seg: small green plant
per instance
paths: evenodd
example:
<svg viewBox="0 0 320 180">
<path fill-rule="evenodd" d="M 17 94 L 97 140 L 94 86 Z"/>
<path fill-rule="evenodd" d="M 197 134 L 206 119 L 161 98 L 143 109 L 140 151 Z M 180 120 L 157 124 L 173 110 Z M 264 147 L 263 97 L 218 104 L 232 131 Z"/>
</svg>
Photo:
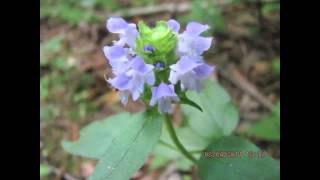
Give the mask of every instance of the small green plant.
<svg viewBox="0 0 320 180">
<path fill-rule="evenodd" d="M 49 175 L 50 171 L 49 167 L 48 166 L 44 164 L 40 164 L 40 177 L 44 177 Z"/>
<path fill-rule="evenodd" d="M 46 120 L 53 119 L 60 116 L 66 116 L 70 119 L 79 119 L 85 117 L 91 113 L 96 111 L 97 109 L 96 105 L 94 101 L 89 101 L 90 99 L 88 90 L 80 90 L 91 85 L 93 81 L 92 76 L 88 74 L 83 75 L 75 81 L 73 80 L 80 74 L 73 65 L 69 65 L 66 60 L 68 56 L 68 51 L 64 52 L 63 51 L 64 36 L 58 35 L 46 41 L 40 43 L 40 96 L 41 107 L 40 110 L 40 120 Z M 65 112 L 58 103 L 64 103 L 63 106 L 68 109 Z"/>
<path fill-rule="evenodd" d="M 272 70 L 275 74 L 275 75 L 279 76 L 280 74 L 280 58 L 275 58 L 272 62 Z"/>
<path fill-rule="evenodd" d="M 279 12 L 280 10 L 280 3 L 265 3 L 262 7 L 262 11 L 263 15 L 266 15 L 273 12 Z"/>
<path fill-rule="evenodd" d="M 190 20 L 199 21 L 207 24 L 212 28 L 208 30 L 208 34 L 213 34 L 211 33 L 216 32 L 223 31 L 225 23 L 222 14 L 222 8 L 217 6 L 213 1 L 205 0 L 191 0 L 191 5 L 190 14 L 180 18 L 181 21 L 185 23 Z"/>
<path fill-rule="evenodd" d="M 119 5 L 112 0 L 78 0 L 80 1 L 74 0 L 41 0 L 40 17 L 47 17 L 55 19 L 62 22 L 66 22 L 72 25 L 78 25 L 81 21 L 92 23 L 101 23 L 103 19 L 96 13 L 98 9 L 109 10 L 113 11 L 119 9 Z"/>
<path fill-rule="evenodd" d="M 258 122 L 251 126 L 249 130 L 246 133 L 247 135 L 256 137 L 258 138 L 267 140 L 272 141 L 279 141 L 280 139 L 280 103 L 278 103 L 274 108 L 273 112 L 272 112 L 266 116 Z"/>
<path fill-rule="evenodd" d="M 153 5 L 154 4 L 154 0 L 132 0 L 133 6 L 144 6 Z"/>
</svg>

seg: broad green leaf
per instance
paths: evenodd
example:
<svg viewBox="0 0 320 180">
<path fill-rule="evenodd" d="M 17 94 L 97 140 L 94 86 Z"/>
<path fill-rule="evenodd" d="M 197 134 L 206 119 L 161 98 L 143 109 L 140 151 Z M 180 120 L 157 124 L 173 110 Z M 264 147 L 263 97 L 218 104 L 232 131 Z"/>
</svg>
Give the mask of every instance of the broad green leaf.
<svg viewBox="0 0 320 180">
<path fill-rule="evenodd" d="M 132 115 L 128 113 L 122 113 L 112 116 L 100 121 L 96 121 L 83 128 L 80 132 L 80 136 L 79 140 L 72 142 L 66 141 L 62 141 L 62 145 L 64 149 L 70 153 L 84 157 L 99 159 L 106 151 L 112 144 L 112 143 L 115 138 L 124 134 L 131 129 L 139 130 L 137 128 L 141 127 L 141 122 L 144 121 L 142 114 Z"/>
<path fill-rule="evenodd" d="M 176 161 L 175 160 L 175 164 L 177 168 L 178 169 L 183 171 L 187 171 L 191 169 L 194 164 L 194 163 L 187 159 L 188 158 L 182 157 L 181 158 Z M 200 157 L 198 153 L 197 155 L 199 156 L 195 156 L 195 154 L 192 155 L 197 158 Z"/>
<path fill-rule="evenodd" d="M 161 142 L 165 142 L 163 143 L 159 143 L 156 147 L 154 151 L 156 157 L 159 156 L 163 158 L 161 159 L 166 159 L 166 163 L 167 162 L 171 160 L 175 160 L 177 168 L 183 170 L 187 170 L 191 168 L 193 164 L 190 160 L 186 159 L 179 151 L 174 144 L 169 135 L 166 129 L 167 128 L 164 128 L 161 137 Z M 207 147 L 210 142 L 204 139 L 192 130 L 190 127 L 186 126 L 187 127 L 177 128 L 176 127 L 176 131 L 178 138 L 185 148 L 190 152 L 197 158 L 199 157 L 199 151 L 203 150 L 206 146 Z"/>
<path fill-rule="evenodd" d="M 206 152 L 238 152 L 238 156 L 230 157 L 205 157 L 203 154 L 198 164 L 199 175 L 202 180 L 210 180 L 214 179 L 225 180 L 246 180 L 250 179 L 259 180 L 273 180 L 280 179 L 280 172 L 279 161 L 273 159 L 266 154 L 263 154 L 261 150 L 256 146 L 250 142 L 246 140 L 242 139 L 238 137 L 223 137 L 216 141 L 211 144 L 206 150 Z M 242 153 L 242 157 L 240 156 L 240 152 Z M 254 155 L 249 157 L 249 154 Z"/>
<path fill-rule="evenodd" d="M 166 164 L 171 160 L 166 157 L 161 155 L 155 155 L 153 158 L 151 163 L 149 167 L 151 171 L 155 170 L 166 165 Z"/>
<path fill-rule="evenodd" d="M 202 108 L 203 112 L 196 109 L 187 105 L 182 105 L 182 109 L 188 118 L 188 121 L 192 129 L 198 134 L 207 139 L 210 139 L 228 135 L 230 135 L 235 128 L 238 122 L 238 112 L 232 102 L 228 94 L 218 83 L 211 80 L 207 80 L 204 85 L 204 89 L 199 93 L 192 91 L 187 92 L 188 97 Z"/>
<path fill-rule="evenodd" d="M 50 171 L 49 167 L 48 166 L 44 164 L 40 164 L 40 177 L 43 177 L 49 175 Z"/>
<path fill-rule="evenodd" d="M 123 179 L 129 179 L 132 174 L 142 166 L 146 158 L 152 150 L 155 145 L 160 138 L 162 122 L 159 116 L 146 115 L 145 113 L 134 114 L 122 113 L 91 124 L 84 128 L 80 133 L 80 138 L 78 141 L 72 142 L 63 141 L 62 144 L 65 150 L 74 154 L 96 159 L 100 159 L 93 173 L 89 178 L 92 180 L 116 179 L 114 180 Z"/>
<path fill-rule="evenodd" d="M 186 149 L 191 152 L 202 150 L 206 147 L 207 147 L 210 142 L 204 139 L 196 133 L 189 127 L 187 126 L 188 127 L 176 128 L 176 132 L 179 140 Z M 168 132 L 166 128 L 163 128 L 161 137 L 160 138 L 161 142 L 165 142 L 164 143 L 160 143 L 156 146 L 155 151 L 155 153 L 175 160 L 180 159 L 183 157 L 175 145 L 170 137 Z"/>
<path fill-rule="evenodd" d="M 180 141 L 183 145 L 188 151 L 197 151 L 202 150 L 209 145 L 210 142 L 207 140 L 198 135 L 195 131 L 188 126 L 184 127 L 178 128 L 176 128 L 176 133 Z M 164 128 L 160 139 L 170 145 L 174 147 L 176 147 L 175 146 L 171 138 L 170 137 L 168 132 L 166 128 Z"/>
<path fill-rule="evenodd" d="M 255 137 L 267 140 L 274 141 L 279 141 L 280 139 L 280 104 L 278 104 L 275 108 L 272 113 L 271 113 L 265 117 L 260 121 L 254 124 L 250 128 L 246 133 L 247 134 L 251 136 L 255 136 Z"/>
<path fill-rule="evenodd" d="M 177 150 L 170 149 L 164 146 L 165 145 L 158 144 L 155 149 L 154 153 L 156 158 L 154 164 L 153 162 L 151 166 L 154 167 L 150 169 L 156 169 L 164 166 L 171 162 L 175 162 L 176 167 L 181 170 L 187 171 L 190 170 L 193 165 L 193 162 L 192 162 L 186 158 Z M 197 159 L 200 157 L 200 153 L 192 153 L 195 158 Z"/>
</svg>

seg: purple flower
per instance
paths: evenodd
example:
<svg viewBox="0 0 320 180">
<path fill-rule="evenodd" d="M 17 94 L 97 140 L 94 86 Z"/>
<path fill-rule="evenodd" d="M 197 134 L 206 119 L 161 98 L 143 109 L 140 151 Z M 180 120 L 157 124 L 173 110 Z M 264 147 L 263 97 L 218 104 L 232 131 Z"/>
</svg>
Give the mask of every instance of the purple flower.
<svg viewBox="0 0 320 180">
<path fill-rule="evenodd" d="M 127 70 L 127 66 L 130 58 L 129 53 L 128 55 L 129 50 L 120 46 L 116 45 L 112 46 L 105 46 L 103 49 L 103 51 L 110 64 L 112 68 L 112 70 L 115 75 L 120 74 L 126 71 Z"/>
<path fill-rule="evenodd" d="M 158 111 L 161 113 L 171 113 L 172 111 L 171 106 L 171 102 L 173 101 L 178 102 L 179 100 L 179 99 L 174 90 L 174 86 L 172 85 L 168 85 L 162 82 L 161 82 L 159 86 L 157 87 L 153 87 L 152 90 L 152 97 L 150 101 L 150 105 L 153 106 L 156 104 L 158 104 Z"/>
<path fill-rule="evenodd" d="M 189 23 L 188 23 L 185 31 L 181 34 L 179 34 L 178 39 L 178 46 L 177 53 L 181 56 L 187 56 L 196 57 L 201 55 L 202 53 L 210 48 L 212 41 L 213 37 L 204 37 L 200 36 L 201 33 L 209 29 L 209 25 L 205 25 L 195 22 L 191 22 Z"/>
<path fill-rule="evenodd" d="M 114 41 L 115 46 L 116 45 L 123 46 L 126 44 L 133 48 L 135 47 L 135 40 L 139 33 L 138 32 L 135 24 L 131 23 L 128 24 L 125 20 L 119 17 L 112 17 L 107 20 L 106 28 L 107 26 L 107 28 L 110 32 L 119 34 L 120 39 L 118 41 Z"/>
<path fill-rule="evenodd" d="M 170 19 L 167 23 L 168 25 L 172 30 L 173 31 L 177 33 L 178 33 L 180 29 L 180 25 L 176 20 L 172 19 Z"/>
<path fill-rule="evenodd" d="M 108 80 L 108 81 L 113 87 L 118 89 L 120 92 L 120 97 L 122 104 L 126 104 L 129 95 L 131 94 L 134 101 L 136 101 L 144 91 L 144 84 L 146 83 L 151 86 L 155 83 L 155 78 L 153 70 L 154 66 L 147 64 L 146 65 L 140 57 L 137 56 L 134 58 L 128 63 L 126 71 L 120 74 L 118 74 L 113 78 Z"/>
<path fill-rule="evenodd" d="M 171 72 L 170 70 L 169 80 L 172 84 L 176 84 L 180 79 L 181 83 L 181 89 L 184 90 L 194 90 L 198 92 L 202 89 L 201 80 L 207 79 L 214 69 L 214 67 L 212 67 L 202 62 L 196 62 L 191 58 L 187 56 L 183 56 L 177 63 L 170 66 Z"/>
<path fill-rule="evenodd" d="M 176 52 L 176 56 L 168 56 L 168 60 L 163 58 L 167 56 L 167 51 L 163 51 L 161 46 L 155 46 L 156 42 L 142 41 L 136 42 L 137 38 L 145 38 L 143 33 L 139 34 L 135 24 L 126 22 L 125 20 L 119 17 L 113 17 L 108 19 L 106 24 L 107 28 L 111 33 L 115 33 L 119 35 L 119 40 L 113 42 L 113 46 L 105 46 L 103 49 L 105 55 L 111 65 L 114 77 L 107 80 L 113 87 L 119 90 L 119 96 L 122 104 L 126 104 L 130 95 L 135 102 L 144 92 L 145 88 L 151 88 L 152 94 L 150 102 L 150 106 L 158 105 L 158 111 L 161 113 L 172 113 L 171 103 L 180 101 L 174 89 L 174 85 L 180 82 L 182 91 L 191 90 L 200 91 L 202 86 L 202 80 L 207 78 L 214 68 L 204 63 L 202 53 L 210 48 L 212 41 L 212 37 L 202 37 L 201 33 L 208 30 L 209 26 L 194 22 L 188 23 L 185 31 L 179 34 L 180 24 L 175 20 L 171 19 L 166 23 L 172 31 L 163 31 L 150 29 L 150 33 L 156 33 L 151 36 L 158 36 L 158 33 L 167 33 L 167 35 L 174 38 L 169 38 L 165 40 L 172 44 L 170 51 L 172 53 Z M 135 50 L 142 50 L 149 56 L 139 56 L 140 51 Z M 146 64 L 141 57 L 148 58 L 144 60 L 151 64 Z M 170 74 L 166 71 L 169 66 Z M 181 58 L 176 62 L 176 57 Z M 168 80 L 171 84 L 165 84 Z"/>
</svg>

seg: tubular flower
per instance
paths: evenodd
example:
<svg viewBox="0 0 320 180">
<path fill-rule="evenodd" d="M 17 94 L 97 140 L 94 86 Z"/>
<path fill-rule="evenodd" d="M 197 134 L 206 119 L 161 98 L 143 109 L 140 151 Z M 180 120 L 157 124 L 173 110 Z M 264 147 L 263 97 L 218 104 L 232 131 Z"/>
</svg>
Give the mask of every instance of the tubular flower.
<svg viewBox="0 0 320 180">
<path fill-rule="evenodd" d="M 177 63 L 170 66 L 171 71 L 170 72 L 169 80 L 172 84 L 176 84 L 180 79 L 181 83 L 181 89 L 184 90 L 194 90 L 198 92 L 201 90 L 201 80 L 205 79 L 210 75 L 214 68 L 204 63 L 198 61 L 198 62 L 193 61 L 190 57 L 187 56 L 183 56 Z"/>
<path fill-rule="evenodd" d="M 128 53 L 128 49 L 123 48 L 122 46 L 115 45 L 113 46 L 105 46 L 103 49 L 105 55 L 109 61 L 109 63 L 111 66 L 112 67 L 112 71 L 115 75 L 120 74 L 126 71 L 129 61 L 133 57 L 130 57 Z"/>
<path fill-rule="evenodd" d="M 159 86 L 157 87 L 152 87 L 152 97 L 150 101 L 150 105 L 153 106 L 156 104 L 158 104 L 158 111 L 161 113 L 169 112 L 170 113 L 172 112 L 171 107 L 171 102 L 174 101 L 178 102 L 180 100 L 174 91 L 174 86 L 172 85 L 168 85 L 162 82 L 161 82 Z"/>
<path fill-rule="evenodd" d="M 113 78 L 108 80 L 109 83 L 114 87 L 121 91 L 126 91 L 123 93 L 121 93 L 121 102 L 125 104 L 127 102 L 129 94 L 132 94 L 132 97 L 134 101 L 136 101 L 144 91 L 144 84 L 146 83 L 151 86 L 155 83 L 155 78 L 153 70 L 153 65 L 145 64 L 141 58 L 137 56 L 131 60 L 128 64 L 126 68 L 123 68 L 127 70 L 126 71 L 119 74 Z"/>
<path fill-rule="evenodd" d="M 114 88 L 118 89 L 121 102 L 126 104 L 130 96 L 135 101 L 141 98 L 151 106 L 158 105 L 158 111 L 161 113 L 172 113 L 171 104 L 183 101 L 185 97 L 179 99 L 179 96 L 189 90 L 201 91 L 201 81 L 206 80 L 214 68 L 204 63 L 202 53 L 210 48 L 213 37 L 202 37 L 201 33 L 207 30 L 209 26 L 194 22 L 188 23 L 186 29 L 183 33 L 179 34 L 180 24 L 176 21 L 172 19 L 166 22 L 160 21 L 152 28 L 148 26 L 143 22 L 138 22 L 138 30 L 136 25 L 132 23 L 128 23 L 123 19 L 119 17 L 112 17 L 107 20 L 107 28 L 111 33 L 115 33 L 119 35 L 119 39 L 110 46 L 105 46 L 103 50 L 115 76 L 107 80 Z"/>
<path fill-rule="evenodd" d="M 212 40 L 212 37 L 204 37 L 200 36 L 201 33 L 209 29 L 209 25 L 203 25 L 199 23 L 195 22 L 191 22 L 189 23 L 188 23 L 185 31 L 181 34 L 179 34 L 178 40 L 178 46 L 177 51 L 180 56 L 186 56 L 195 57 L 194 60 L 198 60 L 202 59 L 197 57 L 201 56 L 202 53 L 210 48 Z"/>
<path fill-rule="evenodd" d="M 136 25 L 132 23 L 128 23 L 123 19 L 118 17 L 112 18 L 114 17 L 107 19 L 107 28 L 111 33 L 115 33 L 119 34 L 119 40 L 114 42 L 115 45 L 123 46 L 123 45 L 127 44 L 131 47 L 134 47 L 135 43 L 135 40 L 139 33 L 138 32 L 136 28 Z"/>
</svg>

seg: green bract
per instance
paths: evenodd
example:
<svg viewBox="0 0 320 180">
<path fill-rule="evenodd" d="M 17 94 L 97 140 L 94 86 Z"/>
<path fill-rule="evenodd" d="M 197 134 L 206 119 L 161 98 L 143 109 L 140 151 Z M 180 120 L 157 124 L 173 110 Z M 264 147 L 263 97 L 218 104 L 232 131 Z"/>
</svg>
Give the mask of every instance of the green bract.
<svg viewBox="0 0 320 180">
<path fill-rule="evenodd" d="M 140 21 L 138 24 L 139 35 L 136 40 L 136 45 L 135 52 L 144 59 L 145 63 L 153 64 L 160 61 L 164 63 L 167 68 L 169 65 L 174 64 L 177 60 L 175 53 L 176 46 L 177 42 L 177 35 L 168 27 L 167 22 L 163 21 L 157 22 L 155 27 L 153 28 L 148 27 L 144 22 Z M 155 50 L 151 52 L 143 50 L 146 45 L 151 45 Z"/>
</svg>

